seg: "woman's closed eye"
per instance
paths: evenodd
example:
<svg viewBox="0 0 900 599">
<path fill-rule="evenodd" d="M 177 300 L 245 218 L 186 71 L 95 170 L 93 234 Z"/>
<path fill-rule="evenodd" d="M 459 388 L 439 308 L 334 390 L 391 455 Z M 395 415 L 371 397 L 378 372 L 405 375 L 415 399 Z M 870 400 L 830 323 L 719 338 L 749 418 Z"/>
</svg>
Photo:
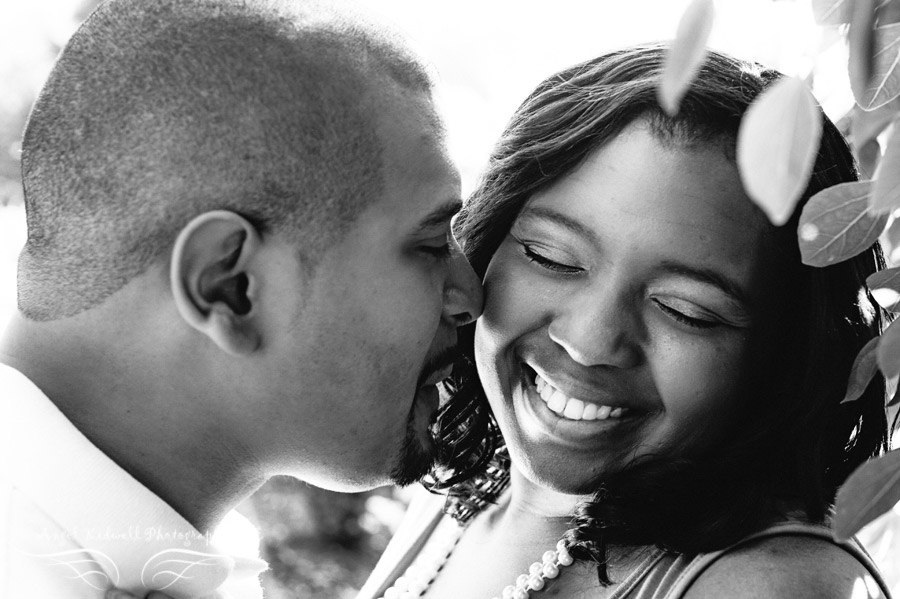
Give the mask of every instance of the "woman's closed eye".
<svg viewBox="0 0 900 599">
<path fill-rule="evenodd" d="M 703 312 L 689 303 L 681 300 L 653 298 L 653 302 L 662 312 L 681 324 L 696 328 L 705 329 L 713 328 L 722 325 L 722 322 Z"/>
<path fill-rule="evenodd" d="M 525 256 L 531 261 L 547 270 L 559 273 L 568 274 L 576 274 L 584 271 L 583 268 L 571 265 L 561 261 L 561 259 L 556 257 L 551 257 L 550 253 L 539 249 L 534 245 L 520 242 Z"/>
</svg>

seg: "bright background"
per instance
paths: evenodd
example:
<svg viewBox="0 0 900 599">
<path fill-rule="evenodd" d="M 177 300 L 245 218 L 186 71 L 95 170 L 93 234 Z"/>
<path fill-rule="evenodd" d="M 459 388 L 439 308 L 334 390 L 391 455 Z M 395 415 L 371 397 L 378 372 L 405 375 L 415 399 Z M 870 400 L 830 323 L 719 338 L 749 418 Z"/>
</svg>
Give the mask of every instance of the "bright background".
<svg viewBox="0 0 900 599">
<path fill-rule="evenodd" d="M 622 45 L 672 38 L 688 0 L 556 0 L 552 2 L 513 0 L 461 0 L 439 2 L 420 0 L 361 1 L 356 8 L 399 29 L 435 67 L 439 77 L 439 102 L 448 124 L 450 150 L 462 173 L 464 194 L 471 190 L 493 144 L 513 110 L 540 80 L 557 70 Z M 260 524 L 265 552 L 274 567 L 268 581 L 268 596 L 273 599 L 292 596 L 351 597 L 385 543 L 402 506 L 391 488 L 372 494 L 336 496 L 285 478 L 269 484 L 241 509 Z M 18 173 L 19 138 L 26 113 L 58 50 L 96 1 L 92 0 L 0 0 L 0 327 L 14 308 L 15 258 L 24 240 L 24 217 Z M 853 105 L 846 76 L 846 50 L 836 33 L 814 26 L 809 0 L 717 0 L 717 14 L 710 45 L 740 57 L 757 60 L 792 75 L 813 76 L 814 92 L 835 121 Z M 871 549 L 880 556 L 895 586 L 900 579 L 895 562 L 900 561 L 900 532 L 894 516 L 876 523 L 869 531 Z"/>
<path fill-rule="evenodd" d="M 362 0 L 355 5 L 359 10 L 400 30 L 436 68 L 439 78 L 439 100 L 448 124 L 450 149 L 463 175 L 464 192 L 471 190 L 492 145 L 515 108 L 542 78 L 564 67 L 622 45 L 672 38 L 687 0 L 558 0 L 551 2 L 512 0 L 457 0 L 450 2 L 411 0 Z M 814 57 L 825 47 L 815 81 L 816 94 L 831 116 L 838 118 L 852 105 L 844 69 L 846 52 L 835 34 L 814 26 L 809 0 L 718 0 L 716 22 L 709 45 L 741 57 L 754 59 L 793 75 L 810 73 Z M 30 103 L 45 78 L 55 54 L 96 0 L 0 0 L 0 205 L 21 203 L 17 161 L 21 128 Z M 23 239 L 18 231 L 23 219 L 20 209 L 0 210 L 0 322 L 14 304 L 9 252 L 15 252 Z"/>
<path fill-rule="evenodd" d="M 409 38 L 420 53 L 435 65 L 439 78 L 439 100 L 448 124 L 450 149 L 463 175 L 464 192 L 471 189 L 492 145 L 512 111 L 542 78 L 564 67 L 621 45 L 672 38 L 687 0 L 604 1 L 560 0 L 551 3 L 504 0 L 458 0 L 452 3 L 413 0 L 373 0 L 356 3 L 356 8 L 377 20 L 387 22 Z M 815 84 L 817 97 L 835 119 L 852 105 L 844 72 L 845 50 L 834 34 L 814 25 L 808 0 L 786 1 L 758 0 L 718 0 L 717 19 L 709 45 L 744 58 L 754 59 L 792 74 L 808 75 L 821 48 L 830 48 L 821 58 Z M 19 135 L 28 107 L 47 74 L 56 52 L 95 3 L 91 0 L 1 0 L 0 11 L 0 204 L 19 203 L 18 165 Z M 19 209 L 0 213 L 0 319 L 13 304 L 7 253 L 21 241 L 15 230 L 23 218 Z"/>
</svg>

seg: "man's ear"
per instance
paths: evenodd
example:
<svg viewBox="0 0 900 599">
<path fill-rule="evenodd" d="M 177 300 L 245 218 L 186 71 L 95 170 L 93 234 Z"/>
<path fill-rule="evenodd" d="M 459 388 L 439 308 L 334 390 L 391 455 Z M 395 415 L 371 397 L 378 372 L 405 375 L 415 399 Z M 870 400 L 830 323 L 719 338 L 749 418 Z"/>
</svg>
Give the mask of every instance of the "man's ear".
<svg viewBox="0 0 900 599">
<path fill-rule="evenodd" d="M 233 355 L 244 355 L 253 351 L 260 345 L 260 332 L 255 328 L 253 319 L 255 285 L 254 274 L 249 267 L 258 252 L 260 243 L 259 233 L 249 221 L 234 212 L 220 210 L 207 212 L 196 217 L 181 230 L 175 241 L 170 264 L 170 283 L 176 307 L 183 319 L 193 327 L 207 336 L 222 349 Z"/>
</svg>

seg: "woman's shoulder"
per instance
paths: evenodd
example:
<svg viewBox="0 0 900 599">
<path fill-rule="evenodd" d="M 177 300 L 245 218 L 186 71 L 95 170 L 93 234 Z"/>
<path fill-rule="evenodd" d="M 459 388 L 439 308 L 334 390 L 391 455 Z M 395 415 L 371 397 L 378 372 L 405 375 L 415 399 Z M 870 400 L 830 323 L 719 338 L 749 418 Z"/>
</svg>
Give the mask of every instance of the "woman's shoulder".
<svg viewBox="0 0 900 599">
<path fill-rule="evenodd" d="M 700 560 L 702 568 L 681 596 L 685 599 L 702 599 L 728 597 L 739 599 L 814 599 L 844 599 L 848 597 L 887 598 L 877 580 L 877 570 L 862 550 L 855 544 L 837 544 L 826 534 L 812 534 L 815 528 L 810 526 L 805 533 L 802 527 L 752 537 L 728 550 Z"/>
</svg>

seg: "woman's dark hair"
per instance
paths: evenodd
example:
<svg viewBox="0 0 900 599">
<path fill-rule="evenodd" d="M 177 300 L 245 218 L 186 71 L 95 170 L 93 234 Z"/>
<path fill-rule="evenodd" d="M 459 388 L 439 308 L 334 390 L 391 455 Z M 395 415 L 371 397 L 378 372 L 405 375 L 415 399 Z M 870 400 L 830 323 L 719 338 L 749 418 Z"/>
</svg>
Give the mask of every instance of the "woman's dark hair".
<svg viewBox="0 0 900 599">
<path fill-rule="evenodd" d="M 654 546 L 685 554 L 721 549 L 776 519 L 788 506 L 799 507 L 809 521 L 825 522 L 839 486 L 860 463 L 888 449 L 884 378 L 878 374 L 858 401 L 841 404 L 851 366 L 862 345 L 881 333 L 889 319 L 865 289 L 865 277 L 886 265 L 877 243 L 854 258 L 820 269 L 801 264 L 796 231 L 802 206 L 816 191 L 858 178 L 853 156 L 834 124 L 823 114 L 823 133 L 811 180 L 792 218 L 782 227 L 770 226 L 773 251 L 767 284 L 772 296 L 764 321 L 752 334 L 751 363 L 747 365 L 748 397 L 742 400 L 739 424 L 718 444 L 692 456 L 656 456 L 597 479 L 593 499 L 578 508 L 566 540 L 575 558 L 597 562 L 600 581 L 606 584 L 610 546 Z M 665 45 L 646 45 L 613 52 L 567 69 L 544 80 L 516 111 L 494 149 L 485 174 L 457 220 L 456 231 L 476 272 L 483 277 L 493 256 L 529 197 L 578 168 L 588 157 L 638 119 L 647 124 L 659 141 L 679 147 L 719 147 L 733 160 L 740 119 L 752 101 L 781 76 L 778 72 L 711 51 L 673 118 L 663 113 L 657 102 L 657 88 L 665 59 Z M 464 522 L 494 500 L 508 482 L 508 455 L 474 368 L 473 325 L 460 332 L 462 358 L 456 370 L 451 397 L 439 415 L 440 466 L 431 487 L 448 490 L 447 512 Z"/>
</svg>

